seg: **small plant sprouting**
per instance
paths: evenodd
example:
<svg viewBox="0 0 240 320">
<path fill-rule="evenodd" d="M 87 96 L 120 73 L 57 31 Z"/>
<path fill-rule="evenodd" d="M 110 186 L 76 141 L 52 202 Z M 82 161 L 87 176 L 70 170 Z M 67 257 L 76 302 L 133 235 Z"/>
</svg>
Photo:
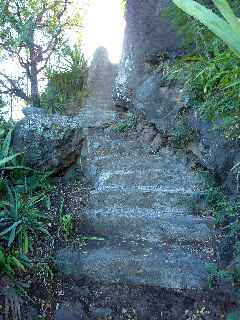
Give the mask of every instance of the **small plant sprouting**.
<svg viewBox="0 0 240 320">
<path fill-rule="evenodd" d="M 183 116 L 178 122 L 171 135 L 171 143 L 174 147 L 179 148 L 183 148 L 187 146 L 193 139 L 193 133 L 194 133 L 187 123 L 187 121 Z"/>
<path fill-rule="evenodd" d="M 63 231 L 65 240 L 67 240 L 71 235 L 73 231 L 73 224 L 74 226 L 73 220 L 73 216 L 70 214 L 66 214 L 64 210 L 64 200 L 62 199 L 60 207 L 60 216 L 59 220 L 60 224 L 60 228 L 59 229 Z"/>
<path fill-rule="evenodd" d="M 130 112 L 127 113 L 127 118 L 123 120 L 122 120 L 113 126 L 113 128 L 115 131 L 122 132 L 122 133 L 127 132 L 135 128 L 137 124 L 137 119 L 136 115 Z"/>
</svg>

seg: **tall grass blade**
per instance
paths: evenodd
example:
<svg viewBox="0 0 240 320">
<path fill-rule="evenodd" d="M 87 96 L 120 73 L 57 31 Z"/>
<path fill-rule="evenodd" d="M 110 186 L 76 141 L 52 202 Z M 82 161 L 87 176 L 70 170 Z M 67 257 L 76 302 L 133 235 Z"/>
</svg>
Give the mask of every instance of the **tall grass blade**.
<svg viewBox="0 0 240 320">
<path fill-rule="evenodd" d="M 9 131 L 2 145 L 2 153 L 1 157 L 2 159 L 8 156 L 9 154 L 11 142 L 12 136 L 12 130 L 9 130 Z"/>
<path fill-rule="evenodd" d="M 223 0 L 213 0 L 213 1 L 215 5 L 221 13 L 222 15 L 230 25 L 232 28 L 232 29 L 237 31 L 240 32 L 240 24 L 239 20 L 235 15 L 228 2 L 229 1 Z"/>
</svg>

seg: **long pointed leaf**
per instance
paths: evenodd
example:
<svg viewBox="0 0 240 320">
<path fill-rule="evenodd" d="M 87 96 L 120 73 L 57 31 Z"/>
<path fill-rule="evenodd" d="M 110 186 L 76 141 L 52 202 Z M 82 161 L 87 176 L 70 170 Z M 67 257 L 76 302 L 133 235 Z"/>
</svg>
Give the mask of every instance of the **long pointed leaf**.
<svg viewBox="0 0 240 320">
<path fill-rule="evenodd" d="M 6 157 L 1 160 L 0 161 L 0 167 L 4 166 L 5 164 L 11 161 L 21 154 L 22 153 L 17 153 L 19 154 L 15 154 L 11 156 Z"/>
<path fill-rule="evenodd" d="M 239 32 L 240 32 L 240 24 L 239 20 L 235 15 L 228 2 L 229 1 L 223 0 L 213 0 L 214 3 L 217 8 L 218 8 L 222 15 L 227 21 L 233 29 Z"/>
<path fill-rule="evenodd" d="M 16 235 L 16 229 L 17 225 L 16 227 L 12 229 L 8 240 L 8 247 L 10 247 L 13 243 L 15 239 Z"/>
<path fill-rule="evenodd" d="M 12 129 L 10 130 L 9 131 L 3 143 L 2 148 L 2 158 L 7 157 L 9 153 L 11 141 L 12 135 Z"/>
<path fill-rule="evenodd" d="M 12 231 L 11 230 L 17 227 L 18 225 L 22 223 L 22 220 L 18 221 L 13 224 L 9 227 L 0 233 L 0 237 L 2 237 L 8 233 Z"/>
<path fill-rule="evenodd" d="M 226 20 L 220 17 L 211 10 L 201 5 L 197 2 L 193 0 L 173 0 L 174 3 L 181 9 L 188 14 L 192 16 L 198 20 L 210 29 L 213 33 L 219 37 L 240 57 L 240 35 L 236 30 L 234 31 L 230 24 L 226 22 Z"/>
</svg>

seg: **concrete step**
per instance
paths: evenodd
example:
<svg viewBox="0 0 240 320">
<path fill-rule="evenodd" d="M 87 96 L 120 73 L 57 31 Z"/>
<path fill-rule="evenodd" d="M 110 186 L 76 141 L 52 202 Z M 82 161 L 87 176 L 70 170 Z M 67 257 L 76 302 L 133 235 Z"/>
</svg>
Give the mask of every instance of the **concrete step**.
<svg viewBox="0 0 240 320">
<path fill-rule="evenodd" d="M 145 152 L 145 153 L 140 150 L 135 148 L 134 143 L 130 150 L 130 154 L 125 155 L 123 150 L 123 154 L 117 152 L 112 154 L 99 157 L 92 157 L 86 158 L 86 163 L 88 163 L 86 170 L 87 173 L 90 178 L 95 179 L 98 175 L 104 171 L 115 171 L 128 172 L 137 170 L 146 171 L 151 169 L 165 172 L 169 176 L 180 176 L 178 175 L 190 176 L 197 175 L 193 171 L 188 168 L 187 162 L 187 158 L 174 154 L 170 155 L 166 150 L 161 151 L 158 155 L 150 155 Z M 108 146 L 108 150 L 113 146 L 114 145 Z M 116 148 L 121 152 L 118 146 Z"/>
<path fill-rule="evenodd" d="M 203 194 L 204 193 L 198 192 L 183 193 L 177 192 L 152 191 L 132 190 L 131 188 L 127 189 L 112 190 L 104 189 L 90 191 L 89 204 L 90 208 L 109 207 L 116 207 L 135 208 L 145 208 L 160 209 L 164 207 L 178 207 L 179 209 L 190 210 L 197 207 L 202 202 Z"/>
<path fill-rule="evenodd" d="M 122 242 L 103 242 L 95 243 L 91 242 L 79 249 L 66 248 L 58 251 L 55 260 L 56 265 L 59 271 L 68 276 L 76 280 L 80 280 L 85 277 L 104 283 L 115 283 L 154 286 L 163 288 L 178 289 L 203 289 L 207 284 L 207 280 L 208 276 L 206 268 L 206 264 L 214 260 L 212 249 L 182 245 L 174 245 L 166 243 L 162 243 L 157 246 L 153 246 L 145 243 L 135 241 L 126 243 Z"/>
<path fill-rule="evenodd" d="M 150 242 L 161 242 L 167 240 L 178 242 L 187 243 L 195 242 L 201 243 L 205 243 L 212 239 L 214 236 L 213 224 L 211 220 L 192 215 L 187 210 L 176 208 L 169 206 L 157 210 L 138 208 L 116 208 L 106 207 L 95 209 L 91 209 L 87 208 L 82 214 L 82 221 L 84 221 L 84 225 L 80 228 L 79 233 L 91 233 L 108 239 L 143 240 Z"/>
<path fill-rule="evenodd" d="M 82 128 L 86 128 L 93 127 L 101 126 L 119 121 L 120 117 L 119 113 L 112 111 L 102 111 L 92 110 L 89 106 L 89 109 L 85 110 L 82 111 L 79 115 L 74 118 L 79 124 Z"/>
<path fill-rule="evenodd" d="M 111 190 L 130 188 L 145 191 L 168 191 L 172 193 L 190 193 L 198 191 L 204 191 L 204 187 L 202 179 L 196 174 L 191 174 L 187 172 L 182 172 L 176 175 L 176 172 L 171 172 L 175 169 L 169 170 L 165 170 L 162 168 L 159 169 L 137 170 L 129 170 L 103 171 L 96 177 L 95 181 L 95 187 L 99 189 L 103 188 Z"/>
<path fill-rule="evenodd" d="M 97 157 L 93 160 L 89 160 L 91 168 L 92 173 L 97 172 L 101 172 L 101 170 L 126 170 L 141 169 L 139 170 L 156 169 L 168 170 L 176 174 L 180 174 L 178 173 L 189 171 L 187 167 L 187 160 L 186 156 L 183 156 L 180 152 L 176 153 L 164 147 L 157 155 L 148 155 L 143 151 L 140 150 L 140 155 L 137 156 L 133 153 L 132 155 L 128 156 L 119 157 L 119 154 L 112 155 L 112 154 L 104 156 Z M 111 146 L 107 147 L 111 149 Z"/>
</svg>

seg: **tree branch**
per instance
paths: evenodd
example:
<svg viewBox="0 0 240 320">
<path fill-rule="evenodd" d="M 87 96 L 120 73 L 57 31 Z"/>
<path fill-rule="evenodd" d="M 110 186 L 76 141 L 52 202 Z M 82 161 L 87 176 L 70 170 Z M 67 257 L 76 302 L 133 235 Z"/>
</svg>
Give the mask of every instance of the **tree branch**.
<svg viewBox="0 0 240 320">
<path fill-rule="evenodd" d="M 16 81 L 15 81 L 8 76 L 2 72 L 0 70 L 0 76 L 1 76 L 9 83 L 10 87 L 2 80 L 0 80 L 0 84 L 4 87 L 7 92 L 8 93 L 12 93 L 19 97 L 27 102 L 29 102 L 29 98 L 26 94 L 21 88 L 17 86 Z"/>
<path fill-rule="evenodd" d="M 59 40 L 59 38 L 63 30 L 63 27 L 66 25 L 61 23 L 61 19 L 65 12 L 66 12 L 68 4 L 69 4 L 69 0 L 64 0 L 64 4 L 63 8 L 59 13 L 57 17 L 58 25 L 56 28 L 56 32 L 54 33 L 45 50 L 43 50 L 42 55 L 47 54 L 47 56 L 43 59 L 44 63 L 42 67 L 39 68 L 37 72 L 39 73 L 43 71 L 45 68 L 50 58 L 53 53 L 54 52 Z"/>
</svg>

